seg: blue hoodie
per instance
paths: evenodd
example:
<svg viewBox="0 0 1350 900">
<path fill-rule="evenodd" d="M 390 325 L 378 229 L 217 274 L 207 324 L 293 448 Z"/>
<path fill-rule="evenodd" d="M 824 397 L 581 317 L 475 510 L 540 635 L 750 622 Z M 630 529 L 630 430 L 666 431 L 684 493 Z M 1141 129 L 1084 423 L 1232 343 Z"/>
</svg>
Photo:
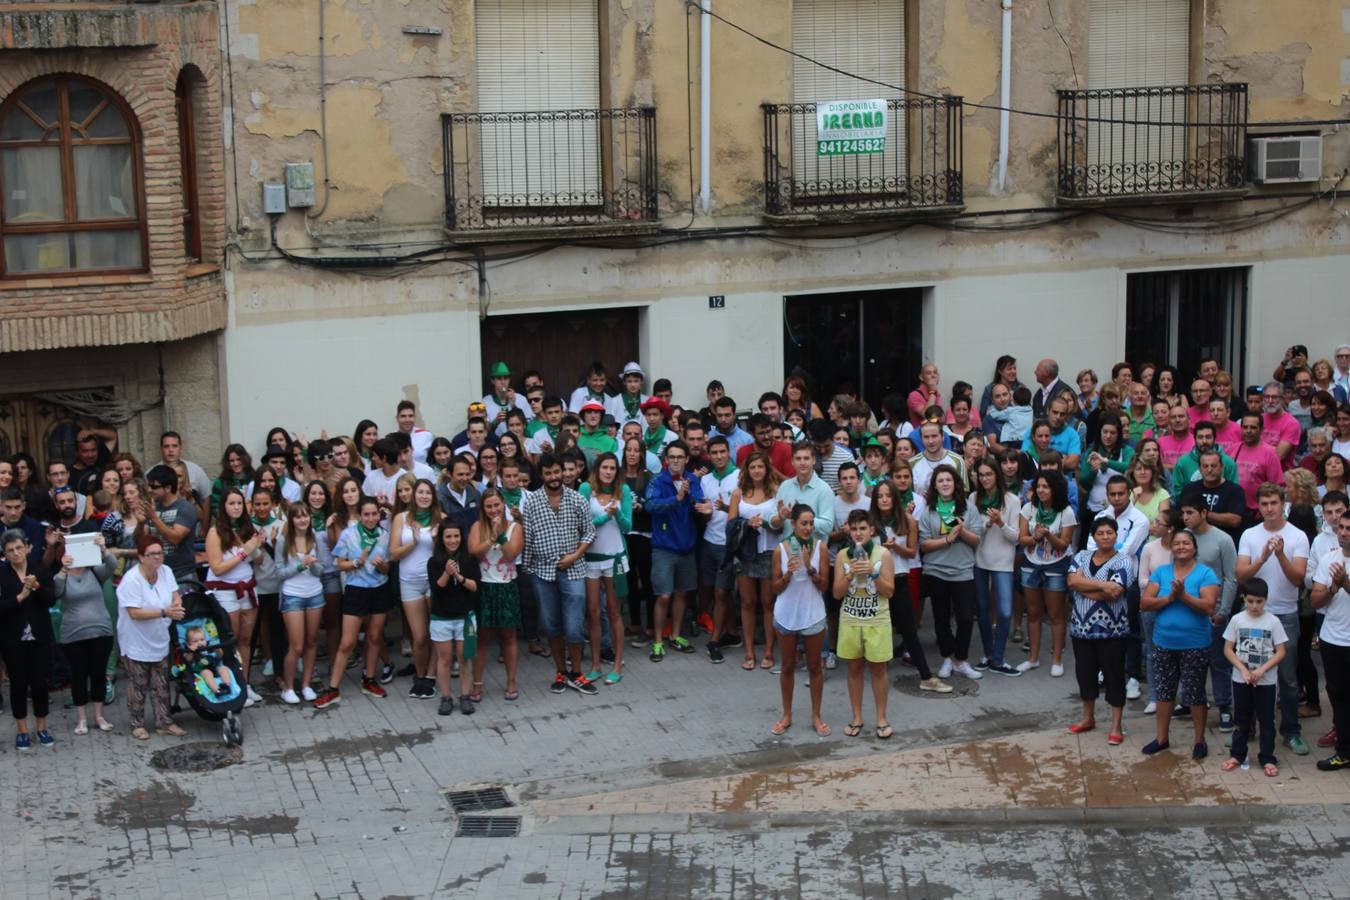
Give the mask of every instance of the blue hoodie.
<svg viewBox="0 0 1350 900">
<path fill-rule="evenodd" d="M 652 518 L 652 548 L 679 554 L 688 554 L 694 551 L 697 541 L 697 534 L 694 505 L 704 500 L 699 478 L 686 477 L 690 486 L 683 500 L 677 500 L 676 485 L 668 469 L 664 469 L 648 484 L 644 507 Z"/>
</svg>

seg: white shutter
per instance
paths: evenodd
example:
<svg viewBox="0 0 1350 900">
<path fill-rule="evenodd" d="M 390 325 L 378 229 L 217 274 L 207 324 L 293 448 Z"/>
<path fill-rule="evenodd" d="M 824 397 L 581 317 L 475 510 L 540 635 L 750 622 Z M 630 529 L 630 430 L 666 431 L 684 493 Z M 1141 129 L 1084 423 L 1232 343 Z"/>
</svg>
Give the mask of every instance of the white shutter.
<svg viewBox="0 0 1350 900">
<path fill-rule="evenodd" d="M 478 92 L 477 111 L 485 113 L 596 110 L 600 104 L 599 24 L 596 0 L 476 0 L 476 69 Z M 496 206 L 594 205 L 602 201 L 598 120 L 593 116 L 583 119 L 547 119 L 529 122 L 483 123 L 479 136 L 483 194 Z"/>
<path fill-rule="evenodd" d="M 820 62 L 900 88 L 905 87 L 905 31 L 904 0 L 792 0 L 792 46 L 795 51 Z M 817 133 L 815 115 L 792 116 L 793 180 L 815 184 L 813 194 L 896 192 L 896 180 L 906 172 L 905 122 L 903 113 L 892 109 L 888 113 L 887 145 L 884 153 L 820 157 L 816 153 Z M 903 99 L 904 91 L 849 77 L 793 56 L 792 93 L 793 103 L 812 103 L 856 99 Z"/>
<path fill-rule="evenodd" d="M 1088 87 L 1094 90 L 1187 85 L 1189 81 L 1190 0 L 1089 0 Z M 1114 185 L 1109 192 L 1146 190 L 1150 184 L 1166 184 L 1168 179 L 1160 174 L 1160 167 L 1186 159 L 1192 135 L 1178 127 L 1088 122 L 1086 157 L 1093 180 Z M 1086 115 L 1091 118 L 1166 123 L 1186 120 L 1188 109 L 1185 97 L 1179 93 L 1143 94 L 1120 97 L 1102 97 L 1086 103 Z"/>
</svg>

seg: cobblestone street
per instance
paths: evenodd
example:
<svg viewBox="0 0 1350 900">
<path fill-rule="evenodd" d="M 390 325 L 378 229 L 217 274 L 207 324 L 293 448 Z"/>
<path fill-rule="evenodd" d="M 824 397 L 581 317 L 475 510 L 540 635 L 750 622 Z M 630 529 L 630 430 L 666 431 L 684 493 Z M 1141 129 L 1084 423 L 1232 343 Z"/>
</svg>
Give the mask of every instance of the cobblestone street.
<svg viewBox="0 0 1350 900">
<path fill-rule="evenodd" d="M 1210 736 L 1215 755 L 1201 765 L 1176 752 L 1148 760 L 1138 754 L 1153 724 L 1132 704 L 1126 745 L 1110 749 L 1099 732 L 1071 738 L 1062 729 L 1077 711 L 1070 681 L 1037 676 L 958 683 L 949 699 L 917 694 L 912 670 L 895 667 L 891 711 L 898 733 L 890 742 L 842 737 L 846 702 L 842 669 L 827 675 L 825 712 L 836 733 L 825 739 L 800 726 L 774 739 L 778 680 L 767 673 L 709 664 L 702 655 L 631 663 L 622 683 L 593 698 L 546 693 L 547 666 L 536 658 L 523 663 L 522 697 L 514 707 L 503 702 L 500 669 L 490 669 L 485 702 L 474 716 L 434 716 L 434 705 L 406 698 L 406 680 L 383 702 L 349 691 L 342 705 L 325 713 L 268 702 L 245 713 L 246 741 L 239 763 L 205 774 L 163 771 L 150 762 L 173 738 L 138 745 L 124 732 L 73 737 L 69 710 L 55 715 L 56 750 L 0 751 L 0 782 L 11 827 L 0 849 L 7 897 L 194 896 L 216 883 L 227 897 L 737 897 L 1190 896 L 1350 896 L 1350 783 L 1285 752 L 1280 777 L 1220 772 L 1222 735 Z M 520 817 L 521 835 L 513 838 L 456 837 L 458 821 L 445 792 L 502 785 L 514 806 L 488 814 Z M 189 742 L 211 742 L 218 729 L 184 711 Z M 805 723 L 805 690 L 797 713 Z"/>
</svg>

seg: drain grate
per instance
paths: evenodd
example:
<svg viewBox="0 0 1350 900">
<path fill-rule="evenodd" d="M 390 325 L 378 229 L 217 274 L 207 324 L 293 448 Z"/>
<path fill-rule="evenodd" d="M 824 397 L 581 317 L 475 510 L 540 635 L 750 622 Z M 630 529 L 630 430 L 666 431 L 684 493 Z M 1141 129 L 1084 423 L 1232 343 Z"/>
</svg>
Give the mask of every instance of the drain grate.
<svg viewBox="0 0 1350 900">
<path fill-rule="evenodd" d="M 455 791 L 447 792 L 448 799 L 454 811 L 459 814 L 490 811 L 508 808 L 514 805 L 502 788 L 489 788 L 476 790 Z"/>
<path fill-rule="evenodd" d="M 520 834 L 521 818 L 517 816 L 462 816 L 458 821 L 456 836 L 465 837 L 504 838 L 515 837 Z"/>
</svg>

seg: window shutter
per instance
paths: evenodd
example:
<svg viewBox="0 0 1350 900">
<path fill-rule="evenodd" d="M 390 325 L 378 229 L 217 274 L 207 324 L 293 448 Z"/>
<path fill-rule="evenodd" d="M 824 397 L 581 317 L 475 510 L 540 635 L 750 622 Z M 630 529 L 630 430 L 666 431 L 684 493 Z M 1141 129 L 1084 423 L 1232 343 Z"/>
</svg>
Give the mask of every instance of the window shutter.
<svg viewBox="0 0 1350 900">
<path fill-rule="evenodd" d="M 905 31 L 904 0 L 792 0 L 792 48 L 813 60 L 904 89 L 905 85 Z M 904 115 L 892 109 L 889 114 L 886 151 L 882 154 L 816 157 L 817 129 L 814 115 L 791 118 L 801 128 L 792 134 L 793 170 L 797 179 L 815 183 L 812 193 L 895 191 L 907 168 Z M 813 103 L 858 99 L 903 99 L 903 91 L 852 78 L 793 56 L 792 81 L 792 103 Z"/>
<path fill-rule="evenodd" d="M 597 110 L 600 104 L 600 69 L 598 9 L 596 0 L 476 0 L 476 66 L 479 113 Z M 533 121 L 483 122 L 479 135 L 483 195 L 489 206 L 581 206 L 602 204 L 598 121 L 593 113 L 588 117 L 561 118 L 551 117 Z"/>
<path fill-rule="evenodd" d="M 1096 89 L 1188 84 L 1189 78 L 1190 0 L 1090 0 L 1088 88 Z"/>
</svg>

